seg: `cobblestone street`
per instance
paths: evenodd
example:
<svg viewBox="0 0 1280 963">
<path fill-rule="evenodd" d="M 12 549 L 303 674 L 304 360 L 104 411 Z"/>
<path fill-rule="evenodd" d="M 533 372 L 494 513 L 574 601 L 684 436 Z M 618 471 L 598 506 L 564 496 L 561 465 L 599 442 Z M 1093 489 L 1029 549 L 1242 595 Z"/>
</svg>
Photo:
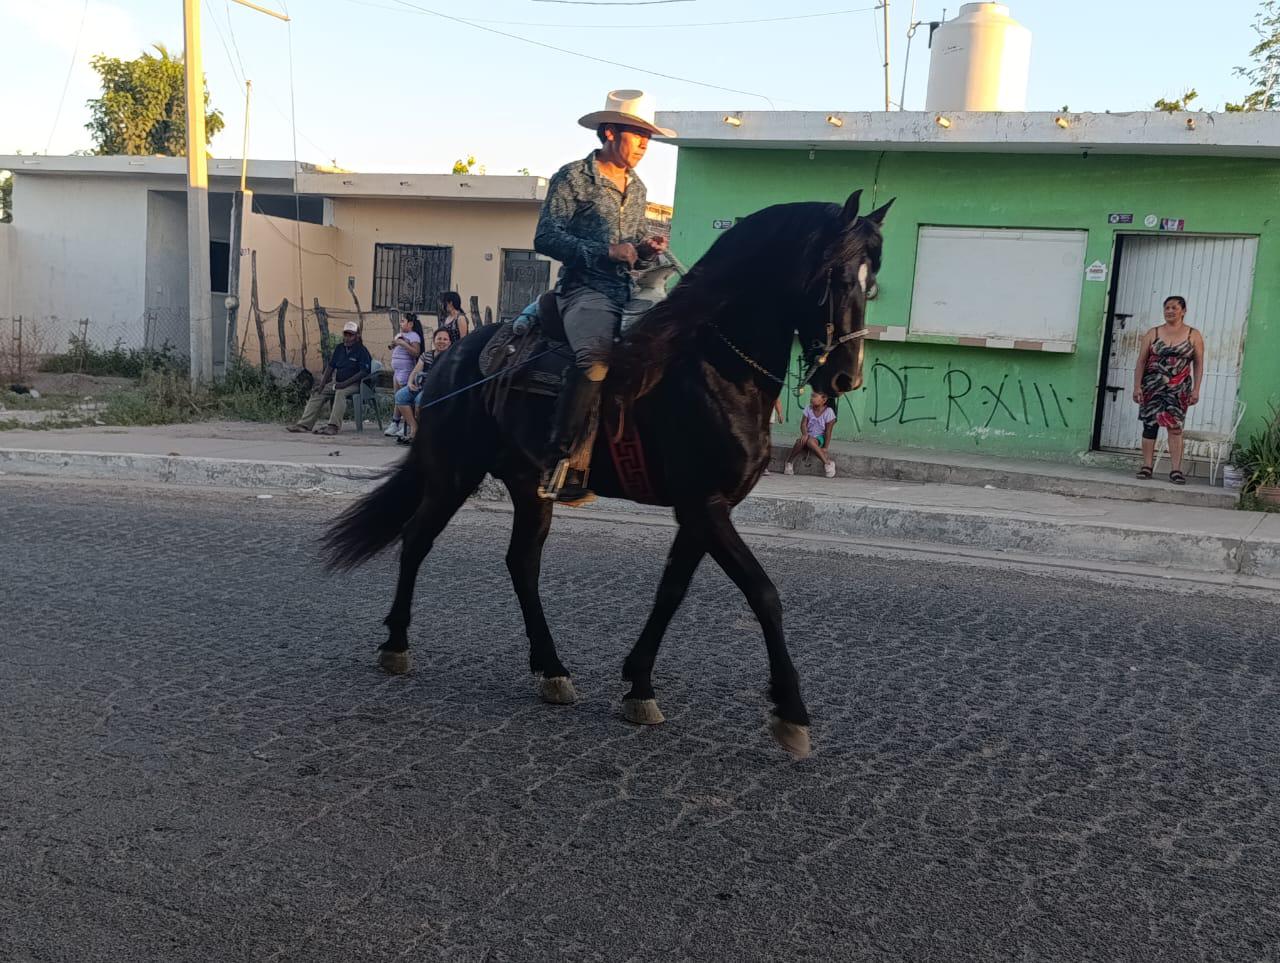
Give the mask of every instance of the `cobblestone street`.
<svg viewBox="0 0 1280 963">
<path fill-rule="evenodd" d="M 813 718 L 814 757 L 793 762 L 764 733 L 766 661 L 760 630 L 740 594 L 708 561 L 672 625 L 654 676 L 667 724 L 643 730 L 620 720 L 621 662 L 649 610 L 671 529 L 559 517 L 544 560 L 543 587 L 550 621 L 583 700 L 571 708 L 539 704 L 526 670 L 526 639 L 503 562 L 509 517 L 497 511 L 464 510 L 425 564 L 415 604 L 413 675 L 389 678 L 373 667 L 396 571 L 392 554 L 346 576 L 318 569 L 315 542 L 343 499 L 148 491 L 2 479 L 0 494 L 0 961 L 65 961 L 710 960 L 1037 961 L 1260 961 L 1280 958 L 1280 608 L 1257 601 L 927 560 L 867 557 L 783 540 L 753 541 L 783 595 L 789 640 Z"/>
</svg>

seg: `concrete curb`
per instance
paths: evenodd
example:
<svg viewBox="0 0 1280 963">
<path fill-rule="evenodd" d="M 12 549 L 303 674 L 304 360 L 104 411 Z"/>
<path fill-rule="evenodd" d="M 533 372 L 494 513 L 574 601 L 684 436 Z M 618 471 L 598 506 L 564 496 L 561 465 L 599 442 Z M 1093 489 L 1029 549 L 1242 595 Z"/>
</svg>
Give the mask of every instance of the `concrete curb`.
<svg viewBox="0 0 1280 963">
<path fill-rule="evenodd" d="M 1265 578 L 1280 578 L 1280 539 L 1255 535 L 1243 538 L 1207 533 L 1188 533 L 1092 520 L 1046 519 L 1009 512 L 978 511 L 952 507 L 912 506 L 866 501 L 755 493 L 735 509 L 735 518 L 741 525 L 839 537 L 924 543 L 1074 560 L 1138 564 L 1156 569 L 1187 571 L 1236 574 Z M 310 490 L 353 495 L 368 491 L 388 469 L 317 463 L 269 462 L 198 457 L 0 448 L 0 471 L 27 476 L 69 476 L 83 479 L 239 489 Z M 669 509 L 602 498 L 584 509 L 565 509 L 577 516 L 624 513 L 669 517 Z M 483 501 L 505 501 L 504 486 L 488 477 L 474 496 Z"/>
<path fill-rule="evenodd" d="M 1161 482 L 1133 484 L 1128 478 L 1101 480 L 1073 478 L 1049 468 L 1013 468 L 969 465 L 847 451 L 832 447 L 832 455 L 841 476 L 978 487 L 990 486 L 1001 490 L 1051 493 L 1065 496 L 1141 502 L 1159 502 L 1211 508 L 1234 508 L 1238 500 L 1237 493 L 1195 484 L 1180 488 L 1171 485 L 1160 487 L 1158 497 L 1155 489 Z M 779 472 L 791 445 L 779 445 L 774 441 L 771 468 Z M 797 466 L 797 474 L 821 476 L 821 464 L 816 457 Z"/>
</svg>

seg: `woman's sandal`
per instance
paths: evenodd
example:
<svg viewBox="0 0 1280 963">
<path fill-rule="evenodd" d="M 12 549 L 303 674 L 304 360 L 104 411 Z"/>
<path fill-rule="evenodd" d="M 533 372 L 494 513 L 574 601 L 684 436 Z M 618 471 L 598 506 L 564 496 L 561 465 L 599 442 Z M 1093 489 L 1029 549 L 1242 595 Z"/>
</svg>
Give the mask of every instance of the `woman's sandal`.
<svg viewBox="0 0 1280 963">
<path fill-rule="evenodd" d="M 1136 475 L 1137 479 L 1146 480 L 1153 478 L 1153 468 L 1149 465 L 1143 465 L 1138 471 Z"/>
<path fill-rule="evenodd" d="M 1175 470 L 1170 472 L 1169 479 L 1171 483 L 1178 485 L 1186 485 L 1186 475 L 1181 471 Z"/>
</svg>

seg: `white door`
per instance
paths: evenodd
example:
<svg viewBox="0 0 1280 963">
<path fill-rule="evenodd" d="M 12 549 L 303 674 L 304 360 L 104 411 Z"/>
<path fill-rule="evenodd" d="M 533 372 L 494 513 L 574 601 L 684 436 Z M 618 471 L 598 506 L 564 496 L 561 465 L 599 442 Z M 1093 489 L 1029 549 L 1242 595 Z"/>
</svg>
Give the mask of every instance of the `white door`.
<svg viewBox="0 0 1280 963">
<path fill-rule="evenodd" d="M 1200 402 L 1189 410 L 1186 426 L 1189 430 L 1227 431 L 1231 430 L 1240 375 L 1242 348 L 1253 284 L 1257 238 L 1135 235 L 1122 237 L 1110 353 L 1106 363 L 1100 449 L 1135 450 L 1141 446 L 1141 427 L 1132 393 L 1139 343 L 1144 333 L 1163 322 L 1163 300 L 1170 295 L 1182 295 L 1188 303 L 1186 322 L 1200 331 L 1205 341 L 1206 357 Z"/>
</svg>

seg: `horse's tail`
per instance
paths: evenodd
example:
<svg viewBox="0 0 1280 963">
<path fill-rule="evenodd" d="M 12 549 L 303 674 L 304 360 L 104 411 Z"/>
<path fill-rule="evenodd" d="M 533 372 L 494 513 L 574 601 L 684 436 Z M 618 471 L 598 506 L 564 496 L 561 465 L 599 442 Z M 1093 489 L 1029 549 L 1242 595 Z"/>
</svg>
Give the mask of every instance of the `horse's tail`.
<svg viewBox="0 0 1280 963">
<path fill-rule="evenodd" d="M 411 453 L 375 490 L 361 498 L 338 518 L 323 537 L 322 548 L 328 569 L 351 569 L 370 559 L 400 538 L 404 525 L 419 507 L 427 479 L 418 459 Z"/>
</svg>

